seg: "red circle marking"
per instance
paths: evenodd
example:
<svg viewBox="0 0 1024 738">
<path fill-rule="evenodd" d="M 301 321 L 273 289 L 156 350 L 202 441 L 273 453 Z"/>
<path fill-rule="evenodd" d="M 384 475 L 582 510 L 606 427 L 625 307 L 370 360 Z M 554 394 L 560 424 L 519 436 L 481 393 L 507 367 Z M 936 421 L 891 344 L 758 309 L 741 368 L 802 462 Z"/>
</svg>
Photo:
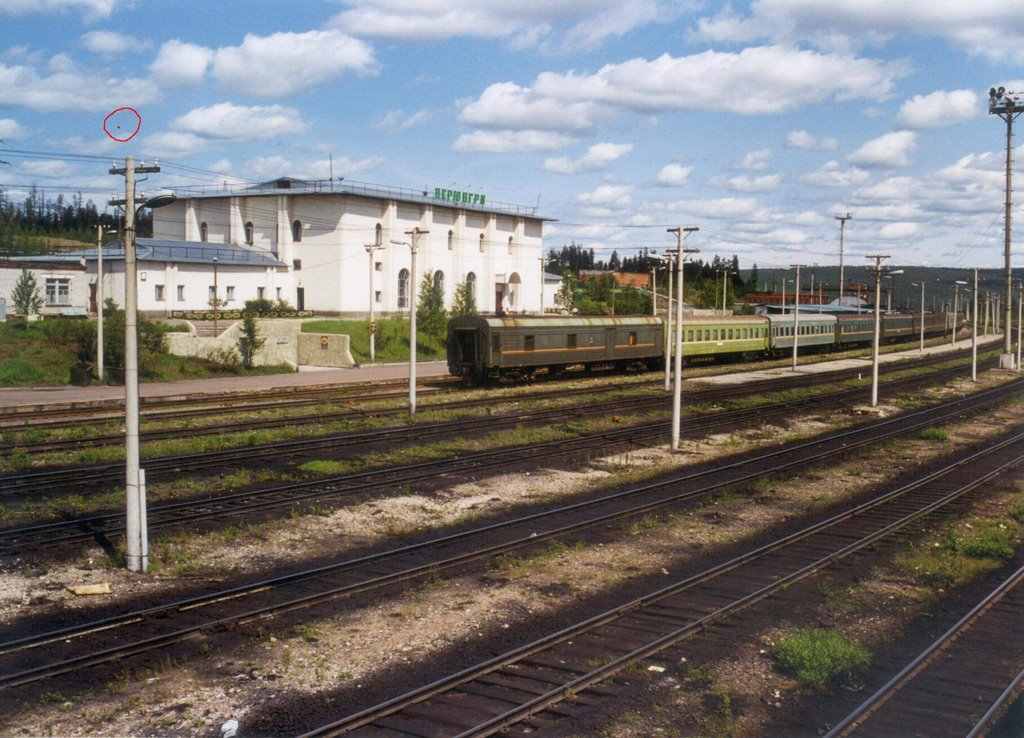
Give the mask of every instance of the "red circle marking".
<svg viewBox="0 0 1024 738">
<path fill-rule="evenodd" d="M 103 128 L 105 132 L 112 139 L 119 142 L 126 142 L 130 140 L 137 134 L 141 127 L 142 119 L 138 112 L 134 109 L 130 107 L 122 107 L 113 111 L 104 119 Z M 135 117 L 136 121 L 134 129 L 127 137 L 123 138 L 116 136 L 107 128 L 107 124 L 110 118 L 122 111 L 128 111 Z M 119 131 L 121 128 L 121 124 L 116 126 Z M 130 123 L 127 127 L 130 127 Z"/>
</svg>

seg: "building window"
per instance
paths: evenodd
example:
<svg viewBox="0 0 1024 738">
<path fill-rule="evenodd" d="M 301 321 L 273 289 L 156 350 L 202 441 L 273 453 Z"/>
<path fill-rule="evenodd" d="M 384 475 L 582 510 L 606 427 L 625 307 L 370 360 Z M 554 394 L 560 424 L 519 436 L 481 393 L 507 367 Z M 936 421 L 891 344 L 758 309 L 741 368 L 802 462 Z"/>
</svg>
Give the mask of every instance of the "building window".
<svg viewBox="0 0 1024 738">
<path fill-rule="evenodd" d="M 449 251 L 453 251 L 454 235 L 453 230 L 449 230 L 447 237 L 447 247 Z"/>
<path fill-rule="evenodd" d="M 205 221 L 200 223 L 200 228 L 199 226 L 200 234 L 200 242 L 208 242 L 208 225 Z"/>
<path fill-rule="evenodd" d="M 180 302 L 184 302 L 185 298 L 185 285 L 177 285 L 177 300 Z"/>
<path fill-rule="evenodd" d="M 302 269 L 302 264 L 301 259 L 294 259 L 293 262 L 293 270 L 297 271 Z"/>
<path fill-rule="evenodd" d="M 405 309 L 409 307 L 409 271 L 403 268 L 398 275 L 398 309 Z"/>
<path fill-rule="evenodd" d="M 265 298 L 265 287 L 258 287 L 257 290 L 257 299 L 261 300 Z"/>
<path fill-rule="evenodd" d="M 629 332 L 628 339 L 628 346 L 636 346 L 638 342 L 638 336 L 637 332 Z"/>
<path fill-rule="evenodd" d="M 295 220 L 292 224 L 292 240 L 296 243 L 301 242 L 302 238 L 302 224 L 300 220 Z"/>
<path fill-rule="evenodd" d="M 374 292 L 374 300 L 376 304 L 380 304 L 382 300 L 382 292 L 378 290 Z"/>
<path fill-rule="evenodd" d="M 499 334 L 492 334 L 492 352 L 501 352 L 501 342 Z"/>
<path fill-rule="evenodd" d="M 280 302 L 282 298 L 282 289 L 281 287 L 277 287 L 275 292 L 276 298 L 276 300 Z"/>
<path fill-rule="evenodd" d="M 208 301 L 211 307 L 216 307 L 216 299 L 217 301 L 216 291 L 214 286 L 210 286 L 208 289 Z"/>
<path fill-rule="evenodd" d="M 245 223 L 244 229 L 245 235 L 245 243 L 251 245 L 254 243 L 254 228 L 253 223 L 250 221 Z"/>
<path fill-rule="evenodd" d="M 226 301 L 233 301 L 235 298 L 235 286 L 226 286 Z"/>
<path fill-rule="evenodd" d="M 165 299 L 165 286 L 157 284 L 158 285 L 154 285 L 155 296 L 155 300 L 162 303 Z"/>
<path fill-rule="evenodd" d="M 377 261 L 374 265 L 374 270 L 377 272 L 382 272 L 383 268 L 383 265 L 381 261 Z"/>
<path fill-rule="evenodd" d="M 45 297 L 46 305 L 51 306 L 61 306 L 70 304 L 70 278 L 47 278 L 45 282 Z"/>
<path fill-rule="evenodd" d="M 513 237 L 509 235 L 508 242 L 508 253 L 510 256 L 513 252 Z"/>
<path fill-rule="evenodd" d="M 375 240 L 374 242 L 376 246 L 382 246 L 382 225 L 378 223 L 375 227 Z"/>
<path fill-rule="evenodd" d="M 465 280 L 470 294 L 475 301 L 477 296 L 476 287 L 476 276 L 474 272 L 469 272 L 466 276 Z"/>
<path fill-rule="evenodd" d="M 479 237 L 479 252 L 484 254 L 485 250 L 484 235 L 482 232 Z"/>
</svg>

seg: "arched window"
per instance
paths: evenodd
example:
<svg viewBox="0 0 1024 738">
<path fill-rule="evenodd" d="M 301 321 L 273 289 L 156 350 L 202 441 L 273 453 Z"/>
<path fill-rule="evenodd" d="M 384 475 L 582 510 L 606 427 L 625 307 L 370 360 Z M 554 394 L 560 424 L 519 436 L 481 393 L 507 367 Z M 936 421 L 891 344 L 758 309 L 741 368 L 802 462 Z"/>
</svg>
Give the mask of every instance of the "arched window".
<svg viewBox="0 0 1024 738">
<path fill-rule="evenodd" d="M 407 309 L 409 306 L 409 280 L 410 274 L 408 270 L 403 268 L 399 273 L 398 280 L 398 309 Z"/>
<path fill-rule="evenodd" d="M 471 294 L 475 301 L 477 296 L 476 287 L 476 276 L 474 272 L 469 272 L 466 276 L 465 280 Z"/>
<path fill-rule="evenodd" d="M 444 288 L 444 275 L 442 271 L 439 270 L 434 273 L 433 278 L 434 287 L 439 289 L 443 296 Z"/>
<path fill-rule="evenodd" d="M 480 253 L 484 253 L 485 251 L 485 245 L 484 240 L 485 236 L 482 232 L 479 237 L 479 249 Z"/>
<path fill-rule="evenodd" d="M 510 256 L 513 252 L 513 236 L 509 236 L 508 241 L 508 253 Z"/>
<path fill-rule="evenodd" d="M 382 246 L 382 225 L 378 223 L 375 227 L 375 240 L 374 242 L 376 246 Z"/>
<path fill-rule="evenodd" d="M 447 237 L 447 246 L 449 251 L 452 251 L 453 249 L 454 234 L 452 230 L 449 230 Z"/>
<path fill-rule="evenodd" d="M 199 229 L 201 242 L 208 242 L 208 225 L 205 221 L 200 223 Z"/>
<path fill-rule="evenodd" d="M 292 241 L 296 243 L 301 242 L 302 238 L 302 224 L 300 220 L 295 220 L 292 224 Z"/>
<path fill-rule="evenodd" d="M 254 224 L 250 221 L 245 223 L 244 229 L 245 237 L 245 243 L 251 245 L 254 243 Z"/>
</svg>

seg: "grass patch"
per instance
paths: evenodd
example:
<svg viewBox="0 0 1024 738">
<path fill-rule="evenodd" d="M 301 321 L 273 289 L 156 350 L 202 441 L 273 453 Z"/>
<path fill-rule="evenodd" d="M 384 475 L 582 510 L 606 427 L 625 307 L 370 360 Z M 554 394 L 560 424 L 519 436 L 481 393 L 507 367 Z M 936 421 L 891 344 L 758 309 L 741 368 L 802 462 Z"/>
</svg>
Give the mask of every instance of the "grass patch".
<svg viewBox="0 0 1024 738">
<path fill-rule="evenodd" d="M 409 321 L 402 319 L 377 319 L 377 331 L 375 339 L 375 362 L 386 363 L 409 362 Z M 302 324 L 302 333 L 337 334 L 348 335 L 350 339 L 350 351 L 356 363 L 365 363 L 369 361 L 369 324 L 367 320 L 351 320 L 333 319 L 307 321 Z M 427 361 L 443 359 L 446 355 L 445 340 L 436 338 L 425 333 L 421 327 L 417 334 L 417 361 Z"/>
<path fill-rule="evenodd" d="M 869 652 L 852 639 L 839 632 L 811 627 L 783 637 L 770 654 L 777 668 L 783 673 L 794 677 L 806 686 L 819 688 L 838 678 L 860 671 L 869 665 L 871 656 Z"/>
<path fill-rule="evenodd" d="M 929 427 L 921 430 L 918 435 L 921 440 L 938 441 L 944 441 L 948 440 L 948 434 L 945 429 L 936 427 Z"/>
</svg>

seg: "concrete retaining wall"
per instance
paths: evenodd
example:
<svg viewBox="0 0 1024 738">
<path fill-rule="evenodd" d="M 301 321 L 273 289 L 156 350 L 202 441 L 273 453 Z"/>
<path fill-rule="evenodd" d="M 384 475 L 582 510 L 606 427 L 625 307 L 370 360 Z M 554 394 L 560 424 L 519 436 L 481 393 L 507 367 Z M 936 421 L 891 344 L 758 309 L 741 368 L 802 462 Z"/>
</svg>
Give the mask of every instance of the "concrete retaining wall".
<svg viewBox="0 0 1024 738">
<path fill-rule="evenodd" d="M 254 365 L 269 365 L 286 364 L 297 368 L 298 364 L 332 367 L 351 367 L 355 365 L 349 349 L 349 336 L 343 335 L 301 334 L 302 321 L 287 319 L 257 320 L 259 336 L 266 342 L 254 358 Z M 170 353 L 183 356 L 207 357 L 226 350 L 232 351 L 241 358 L 239 346 L 242 335 L 242 321 L 236 321 L 217 336 L 198 336 L 191 324 L 189 333 L 166 333 L 166 342 Z M 327 349 L 321 347 L 321 337 L 327 338 Z"/>
<path fill-rule="evenodd" d="M 298 336 L 298 363 L 303 365 L 345 368 L 356 365 L 350 353 L 350 340 L 349 335 L 301 333 Z"/>
</svg>

